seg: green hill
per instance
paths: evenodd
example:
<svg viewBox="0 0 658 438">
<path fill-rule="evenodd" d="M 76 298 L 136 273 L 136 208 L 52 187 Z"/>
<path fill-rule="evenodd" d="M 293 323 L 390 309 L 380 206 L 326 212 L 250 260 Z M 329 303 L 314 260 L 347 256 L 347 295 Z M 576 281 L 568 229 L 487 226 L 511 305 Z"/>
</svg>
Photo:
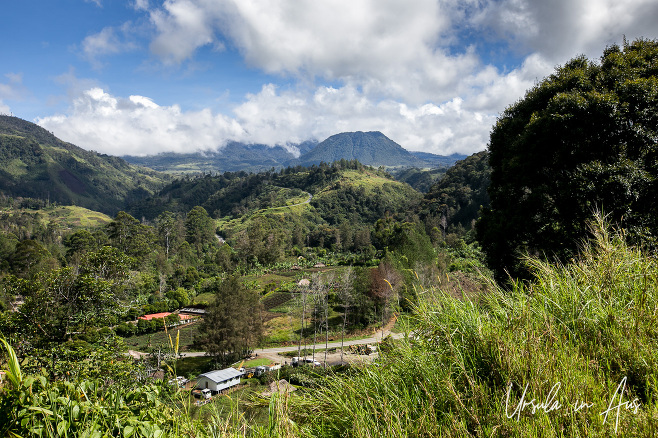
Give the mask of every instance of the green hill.
<svg viewBox="0 0 658 438">
<path fill-rule="evenodd" d="M 136 217 L 154 218 L 165 211 L 185 213 L 197 205 L 204 207 L 218 222 L 220 226 L 228 236 L 244 229 L 257 218 L 278 221 L 278 229 L 284 221 L 288 231 L 297 229 L 304 234 L 321 226 L 339 226 L 343 224 L 361 225 L 370 224 L 388 215 L 405 215 L 423 196 L 407 184 L 396 181 L 385 172 L 364 166 L 355 161 L 349 162 L 342 160 L 331 165 L 323 164 L 319 166 L 287 168 L 278 172 L 271 171 L 254 174 L 227 172 L 221 175 L 179 179 L 168 185 L 155 196 L 132 205 L 129 211 Z"/>
<path fill-rule="evenodd" d="M 309 152 L 301 156 L 299 160 L 300 164 L 306 166 L 323 162 L 330 163 L 343 159 L 348 160 L 356 160 L 363 164 L 371 166 L 405 167 L 406 166 L 424 167 L 428 164 L 379 132 L 358 132 L 347 132 L 334 135 L 321 142 Z"/>
<path fill-rule="evenodd" d="M 15 117 L 0 116 L 0 192 L 12 197 L 26 197 L 43 199 L 66 205 L 77 205 L 109 214 L 113 214 L 122 209 L 126 202 L 134 202 L 150 195 L 165 183 L 168 177 L 151 170 L 130 165 L 119 158 L 84 150 L 74 145 L 61 141 L 49 132 L 35 124 Z"/>
</svg>

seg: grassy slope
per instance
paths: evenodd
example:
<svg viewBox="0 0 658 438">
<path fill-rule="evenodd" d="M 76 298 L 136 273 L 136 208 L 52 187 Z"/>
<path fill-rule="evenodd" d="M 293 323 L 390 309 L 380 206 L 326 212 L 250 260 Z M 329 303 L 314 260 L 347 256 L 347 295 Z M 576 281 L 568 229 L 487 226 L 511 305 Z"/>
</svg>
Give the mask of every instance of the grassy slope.
<svg viewBox="0 0 658 438">
<path fill-rule="evenodd" d="M 109 223 L 113 218 L 103 213 L 76 206 L 53 206 L 38 210 L 28 209 L 19 209 L 17 210 L 9 208 L 0 209 L 1 212 L 13 215 L 18 215 L 23 213 L 39 215 L 41 222 L 45 227 L 51 224 L 56 224 L 60 227 L 73 229 L 78 228 L 91 228 Z"/>
<path fill-rule="evenodd" d="M 47 222 L 54 222 L 69 228 L 75 228 L 80 227 L 89 228 L 107 224 L 112 221 L 111 217 L 103 213 L 76 206 L 59 206 L 48 209 L 40 210 L 46 218 Z"/>
<path fill-rule="evenodd" d="M 658 387 L 658 299 L 658 279 L 656 262 L 624 244 L 620 238 L 599 231 L 592 246 L 585 251 L 581 259 L 568 266 L 556 266 L 532 260 L 537 279 L 529 285 L 517 284 L 511 291 L 498 288 L 474 301 L 460 301 L 436 289 L 424 291 L 425 300 L 419 305 L 414 326 L 415 339 L 406 339 L 391 347 L 377 366 L 364 368 L 348 379 L 333 378 L 320 390 L 292 400 L 293 406 L 288 413 L 298 427 L 282 434 L 288 436 L 523 436 L 656 436 L 658 429 L 656 398 Z M 524 409 L 516 410 L 527 384 Z"/>
<path fill-rule="evenodd" d="M 283 206 L 279 203 L 274 207 L 253 211 L 236 219 L 221 218 L 217 222 L 218 227 L 225 235 L 233 235 L 248 228 L 254 219 L 263 217 L 274 218 L 281 221 L 298 220 L 302 222 L 321 223 L 325 222 L 313 206 L 313 204 L 321 203 L 335 195 L 341 190 L 347 187 L 358 189 L 364 189 L 366 196 L 370 196 L 377 190 L 384 190 L 388 193 L 390 202 L 394 204 L 405 202 L 420 197 L 420 194 L 405 184 L 378 175 L 367 169 L 363 171 L 351 170 L 343 170 L 339 179 L 331 182 L 316 191 L 312 203 L 306 203 L 308 197 L 305 195 L 287 198 Z"/>
</svg>

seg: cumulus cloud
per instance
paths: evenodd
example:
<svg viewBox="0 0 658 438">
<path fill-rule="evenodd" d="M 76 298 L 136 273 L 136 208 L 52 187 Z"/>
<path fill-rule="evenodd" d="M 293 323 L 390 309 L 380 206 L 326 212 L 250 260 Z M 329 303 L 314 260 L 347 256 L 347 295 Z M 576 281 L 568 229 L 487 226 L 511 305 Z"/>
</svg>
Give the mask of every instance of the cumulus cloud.
<svg viewBox="0 0 658 438">
<path fill-rule="evenodd" d="M 106 93 L 102 88 L 92 88 L 83 93 L 75 99 L 69 115 L 58 115 L 36 119 L 38 124 L 52 131 L 61 138 L 85 148 L 115 155 L 132 154 L 136 155 L 155 154 L 165 151 L 182 152 L 215 149 L 227 138 L 237 137 L 241 136 L 241 128 L 235 121 L 220 115 L 213 115 L 210 110 L 204 110 L 192 112 L 182 112 L 178 106 L 160 106 L 147 97 L 139 96 L 130 96 L 126 98 L 118 98 Z"/>
<path fill-rule="evenodd" d="M 162 9 L 153 10 L 150 14 L 151 21 L 157 30 L 158 34 L 151 43 L 151 50 L 167 63 L 179 63 L 191 57 L 195 50 L 205 45 L 215 42 L 214 29 L 212 22 L 211 6 L 213 2 L 199 2 L 191 0 L 166 0 Z M 216 42 L 219 47 L 222 43 Z"/>
<path fill-rule="evenodd" d="M 185 152 L 218 148 L 230 140 L 273 145 L 296 143 L 312 138 L 320 140 L 342 131 L 379 130 L 407 148 L 443 154 L 456 152 L 469 153 L 484 149 L 495 117 L 560 64 L 579 53 L 596 58 L 606 45 L 620 41 L 624 34 L 630 39 L 642 36 L 655 36 L 655 23 L 658 19 L 658 3 L 652 0 L 558 0 L 551 2 L 532 0 L 415 0 L 407 3 L 396 0 L 336 0 L 297 2 L 286 0 L 166 0 L 158 4 L 144 0 L 133 0 L 132 9 L 146 14 L 151 31 L 150 51 L 167 65 L 175 67 L 194 60 L 194 56 L 207 46 L 237 51 L 249 66 L 290 82 L 286 88 L 267 83 L 258 91 L 250 93 L 224 116 L 209 109 L 186 111 L 175 105 L 161 106 L 153 99 L 143 96 L 116 97 L 97 84 L 76 89 L 68 114 L 39 119 L 39 123 L 66 139 L 81 146 L 115 154 L 155 153 L 163 151 Z M 128 50 L 130 27 L 108 27 L 84 40 L 83 49 L 90 60 Z M 484 61 L 491 52 L 498 52 L 504 60 L 496 64 Z"/>
<path fill-rule="evenodd" d="M 491 1 L 474 16 L 473 23 L 491 29 L 499 36 L 508 40 L 511 47 L 525 53 L 533 53 L 538 54 L 553 62 L 562 63 L 573 56 L 584 54 L 590 57 L 598 57 L 605 46 L 615 43 L 620 43 L 624 34 L 632 38 L 655 35 L 655 24 L 658 20 L 658 3 L 653 0 L 629 0 L 621 2 L 613 0 L 556 0 L 551 2 L 531 0 L 504 0 L 496 2 Z"/>
<path fill-rule="evenodd" d="M 437 153 L 474 152 L 484 147 L 493 118 L 477 111 L 466 109 L 461 99 L 456 98 L 441 105 L 429 104 L 410 106 L 390 99 L 373 101 L 353 87 L 347 86 L 341 88 L 319 87 L 310 95 L 287 91 L 279 94 L 273 85 L 267 85 L 257 94 L 248 96 L 248 100 L 234 111 L 246 134 L 243 140 L 271 144 L 289 141 L 298 142 L 310 138 L 322 140 L 338 132 L 353 131 L 380 131 L 408 149 L 429 151 Z"/>
<path fill-rule="evenodd" d="M 158 32 L 151 45 L 152 51 L 167 63 L 179 63 L 191 58 L 197 49 L 209 44 L 224 46 L 228 42 L 239 50 L 248 64 L 269 73 L 335 80 L 363 88 L 369 93 L 421 102 L 430 99 L 448 99 L 460 79 L 478 66 L 478 58 L 471 49 L 452 54 L 440 44 L 449 42 L 461 11 L 451 1 L 419 0 L 408 2 L 372 0 L 337 0 L 318 2 L 291 2 L 284 0 L 265 0 L 260 2 L 189 0 L 167 0 L 162 7 L 151 11 L 151 20 Z"/>
<path fill-rule="evenodd" d="M 37 119 L 37 123 L 64 139 L 85 148 L 116 155 L 142 155 L 170 151 L 183 153 L 219 149 L 229 141 L 287 146 L 312 138 L 322 140 L 338 132 L 351 131 L 380 131 L 410 150 L 422 150 L 442 154 L 457 152 L 472 153 L 485 147 L 490 127 L 495 118 L 491 114 L 479 111 L 477 102 L 466 102 L 458 97 L 439 105 L 433 104 L 408 105 L 391 99 L 373 101 L 361 91 L 351 86 L 337 87 L 320 86 L 313 90 L 297 91 L 279 91 L 275 85 L 267 84 L 257 93 L 247 95 L 245 101 L 234 109 L 232 117 L 213 113 L 210 109 L 183 112 L 179 106 L 161 106 L 146 96 L 116 97 L 97 87 L 86 90 L 77 97 L 68 113 Z"/>
</svg>

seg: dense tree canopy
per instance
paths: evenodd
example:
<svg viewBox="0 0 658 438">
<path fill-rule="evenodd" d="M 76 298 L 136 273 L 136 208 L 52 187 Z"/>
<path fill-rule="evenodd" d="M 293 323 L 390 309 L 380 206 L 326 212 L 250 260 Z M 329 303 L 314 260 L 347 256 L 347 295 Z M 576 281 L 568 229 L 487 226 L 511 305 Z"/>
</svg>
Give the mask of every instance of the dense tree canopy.
<svg viewBox="0 0 658 438">
<path fill-rule="evenodd" d="M 465 231 L 471 229 L 480 212 L 481 208 L 489 206 L 489 197 L 487 192 L 490 182 L 491 169 L 488 162 L 488 154 L 485 150 L 459 161 L 445 173 L 444 177 L 430 188 L 422 202 L 420 215 L 424 220 L 429 233 L 434 226 L 440 229 L 445 233 L 454 231 L 459 227 L 463 227 Z"/>
<path fill-rule="evenodd" d="M 598 64 L 577 56 L 528 92 L 525 98 L 508 108 L 499 119 L 491 134 L 489 149 L 492 170 L 490 187 L 491 207 L 483 216 L 478 228 L 479 238 L 487 254 L 490 265 L 502 276 L 506 270 L 514 275 L 523 273 L 518 261 L 519 254 L 544 255 L 564 260 L 572 256 L 588 233 L 587 224 L 597 210 L 609 215 L 609 219 L 624 228 L 633 241 L 655 248 L 658 225 L 657 207 L 658 137 L 658 41 L 639 40 L 621 47 L 615 46 L 607 48 Z"/>
</svg>

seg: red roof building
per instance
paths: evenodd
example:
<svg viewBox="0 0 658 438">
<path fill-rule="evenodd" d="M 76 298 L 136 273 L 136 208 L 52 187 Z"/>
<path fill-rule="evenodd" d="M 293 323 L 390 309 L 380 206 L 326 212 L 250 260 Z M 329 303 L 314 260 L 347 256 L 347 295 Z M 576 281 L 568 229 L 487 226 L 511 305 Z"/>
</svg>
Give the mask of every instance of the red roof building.
<svg viewBox="0 0 658 438">
<path fill-rule="evenodd" d="M 149 321 L 153 319 L 165 318 L 173 313 L 170 312 L 161 312 L 163 313 L 150 314 L 138 317 L 141 319 Z M 178 315 L 180 320 L 185 320 L 192 319 L 192 315 L 186 315 L 180 314 Z"/>
</svg>

